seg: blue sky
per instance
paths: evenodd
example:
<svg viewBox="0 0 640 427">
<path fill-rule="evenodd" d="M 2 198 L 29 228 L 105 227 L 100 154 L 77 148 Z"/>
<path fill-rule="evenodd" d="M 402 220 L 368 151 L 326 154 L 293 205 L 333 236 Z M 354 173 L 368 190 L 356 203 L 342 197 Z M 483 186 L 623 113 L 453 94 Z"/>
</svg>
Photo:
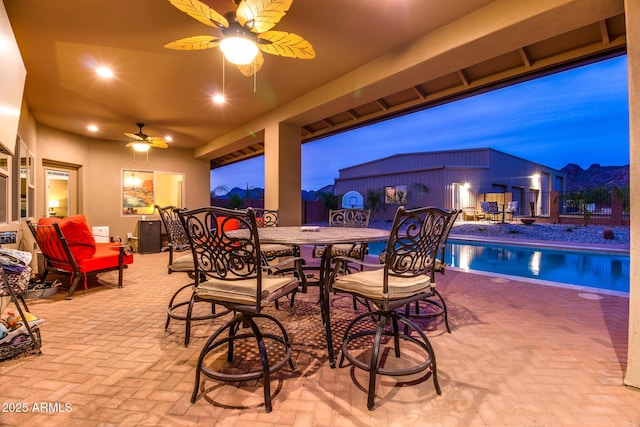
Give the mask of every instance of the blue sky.
<svg viewBox="0 0 640 427">
<path fill-rule="evenodd" d="M 318 140 L 302 145 L 302 189 L 316 190 L 333 183 L 339 169 L 396 154 L 470 148 L 491 147 L 559 170 L 569 163 L 577 164 L 585 169 L 596 162 L 604 166 L 618 166 L 629 164 L 628 88 L 627 83 L 627 57 L 623 56 L 509 87 Z M 211 190 L 217 187 L 264 188 L 264 173 L 263 156 L 211 171 Z"/>
</svg>

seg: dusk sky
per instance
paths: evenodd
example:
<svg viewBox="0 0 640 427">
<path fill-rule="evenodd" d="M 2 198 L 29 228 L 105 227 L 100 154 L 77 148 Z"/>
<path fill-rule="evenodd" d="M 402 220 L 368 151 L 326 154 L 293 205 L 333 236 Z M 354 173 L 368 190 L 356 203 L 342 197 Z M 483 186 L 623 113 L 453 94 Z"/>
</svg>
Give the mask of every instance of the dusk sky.
<svg viewBox="0 0 640 427">
<path fill-rule="evenodd" d="M 560 170 L 569 163 L 577 164 L 585 169 L 595 163 L 605 166 L 629 165 L 629 147 L 627 57 L 624 56 L 542 78 L 397 118 L 302 145 L 302 189 L 315 190 L 334 183 L 340 169 L 397 154 L 471 148 L 492 148 Z M 217 187 L 264 188 L 264 158 L 259 157 L 211 171 L 211 190 Z"/>
</svg>

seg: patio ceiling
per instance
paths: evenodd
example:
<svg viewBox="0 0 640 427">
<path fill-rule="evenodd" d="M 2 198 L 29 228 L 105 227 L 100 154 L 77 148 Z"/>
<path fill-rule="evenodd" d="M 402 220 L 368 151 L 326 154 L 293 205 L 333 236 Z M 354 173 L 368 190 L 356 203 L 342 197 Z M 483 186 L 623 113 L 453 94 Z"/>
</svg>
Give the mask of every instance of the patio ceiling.
<svg viewBox="0 0 640 427">
<path fill-rule="evenodd" d="M 542 0 L 535 2 L 472 0 L 449 2 L 418 0 L 297 0 L 275 29 L 300 34 L 310 41 L 318 54 L 315 60 L 298 60 L 267 55 L 255 82 L 228 65 L 224 74 L 228 103 L 217 107 L 209 98 L 222 84 L 222 59 L 218 49 L 185 52 L 163 49 L 165 43 L 185 36 L 207 34 L 210 29 L 174 8 L 167 0 L 124 0 L 44 2 L 37 0 L 3 0 L 27 68 L 25 99 L 37 123 L 91 138 L 114 141 L 114 149 L 123 148 L 127 141 L 124 132 L 137 132 L 136 122 L 144 122 L 147 135 L 173 135 L 173 147 L 192 148 L 196 157 L 210 160 L 212 168 L 263 154 L 262 124 L 268 119 L 299 124 L 303 143 L 400 114 L 448 102 L 473 94 L 624 53 L 626 45 L 623 2 L 618 0 Z M 90 66 L 104 63 L 114 68 L 116 79 L 108 83 L 95 80 Z M 209 0 L 205 2 L 221 13 L 235 9 L 232 0 Z M 101 130 L 96 137 L 85 130 L 89 122 L 98 124 Z"/>
</svg>

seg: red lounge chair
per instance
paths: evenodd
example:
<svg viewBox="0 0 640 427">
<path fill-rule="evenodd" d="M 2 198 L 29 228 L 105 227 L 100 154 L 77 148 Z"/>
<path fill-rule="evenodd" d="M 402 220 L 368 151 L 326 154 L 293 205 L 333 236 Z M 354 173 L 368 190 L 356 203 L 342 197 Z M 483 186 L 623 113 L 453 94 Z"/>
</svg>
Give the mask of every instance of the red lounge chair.
<svg viewBox="0 0 640 427">
<path fill-rule="evenodd" d="M 129 246 L 120 244 L 106 243 L 96 243 L 89 229 L 84 215 L 75 215 L 65 219 L 49 218 L 43 218 L 38 221 L 38 225 L 34 225 L 29 220 L 28 225 L 44 257 L 46 269 L 43 276 L 43 281 L 49 271 L 71 275 L 71 285 L 66 298 L 70 300 L 81 279 L 84 279 L 84 286 L 87 290 L 87 274 L 118 270 L 118 287 L 121 288 L 123 283 L 123 270 L 125 266 L 133 262 L 133 256 Z"/>
</svg>

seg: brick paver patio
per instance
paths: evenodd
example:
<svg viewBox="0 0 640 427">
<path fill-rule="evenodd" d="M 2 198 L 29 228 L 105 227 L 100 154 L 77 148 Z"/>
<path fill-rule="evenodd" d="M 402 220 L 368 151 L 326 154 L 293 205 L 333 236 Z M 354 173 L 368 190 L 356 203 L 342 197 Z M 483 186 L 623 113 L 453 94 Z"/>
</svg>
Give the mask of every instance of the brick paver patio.
<svg viewBox="0 0 640 427">
<path fill-rule="evenodd" d="M 379 383 L 375 411 L 366 410 L 366 373 L 349 368 L 329 368 L 317 301 L 317 289 L 298 295 L 292 309 L 285 303 L 275 312 L 293 337 L 295 370 L 283 369 L 272 377 L 273 413 L 264 413 L 261 384 L 221 384 L 208 380 L 206 394 L 191 405 L 195 363 L 202 345 L 223 319 L 194 323 L 190 347 L 183 347 L 184 324 L 175 320 L 165 332 L 166 305 L 173 291 L 188 281 L 183 274 L 166 275 L 167 254 L 136 255 L 135 263 L 126 271 L 124 289 L 116 289 L 116 273 L 105 273 L 86 290 L 78 290 L 71 301 L 64 300 L 64 293 L 30 302 L 31 312 L 46 320 L 42 327 L 43 353 L 0 362 L 0 425 L 129 426 L 217 425 L 226 426 L 541 426 L 640 426 L 640 392 L 623 386 L 627 352 L 628 298 L 600 294 L 600 300 L 585 292 L 451 270 L 438 278 L 438 287 L 448 301 L 453 332 L 449 335 L 441 322 L 423 323 L 437 355 L 442 396 L 436 395 L 430 376 L 405 384 L 384 376 Z M 349 296 L 333 297 L 333 327 L 337 353 L 342 330 L 354 314 Z"/>
</svg>

